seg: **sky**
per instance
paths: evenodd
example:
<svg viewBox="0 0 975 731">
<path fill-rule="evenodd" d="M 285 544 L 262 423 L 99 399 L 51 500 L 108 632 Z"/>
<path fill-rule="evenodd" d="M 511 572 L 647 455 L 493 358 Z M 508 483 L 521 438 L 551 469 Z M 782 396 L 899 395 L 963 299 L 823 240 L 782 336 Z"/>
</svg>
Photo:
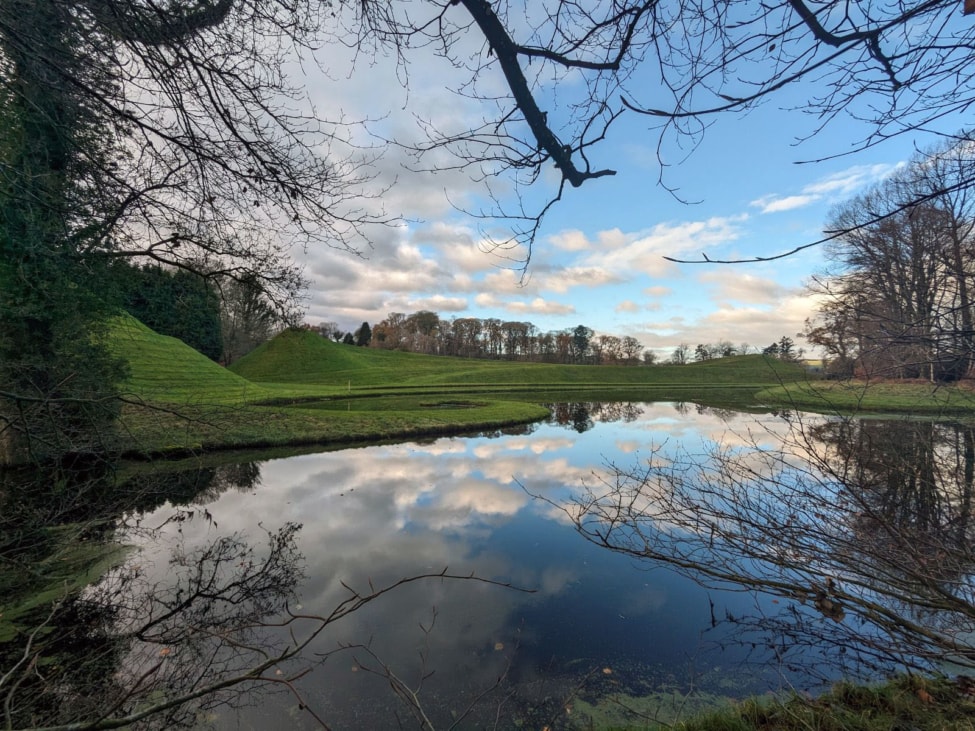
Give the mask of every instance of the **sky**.
<svg viewBox="0 0 975 731">
<path fill-rule="evenodd" d="M 617 175 L 593 180 L 567 192 L 546 217 L 534 243 L 527 269 L 518 263 L 526 252 L 508 252 L 508 258 L 485 250 L 481 221 L 467 212 L 484 206 L 484 185 L 457 171 L 412 172 L 404 152 L 388 147 L 372 164 L 379 183 L 393 186 L 367 205 L 401 217 L 399 225 L 370 229 L 370 243 L 357 255 L 325 247 L 295 253 L 309 282 L 305 321 L 314 324 L 330 320 L 351 331 L 364 321 L 374 325 L 391 312 L 437 311 L 442 318 L 473 317 L 531 321 L 544 332 L 586 325 L 597 333 L 633 337 L 665 358 L 677 345 L 726 341 L 759 349 L 787 335 L 806 345 L 798 335 L 816 308 L 806 284 L 827 265 L 822 246 L 771 262 L 728 265 L 671 263 L 664 256 L 694 259 L 770 256 L 819 239 L 831 208 L 877 182 L 936 139 L 920 134 L 905 134 L 863 152 L 847 154 L 868 128 L 842 117 L 799 145 L 819 121 L 797 108 L 815 89 L 795 87 L 749 113 L 717 118 L 694 151 L 682 151 L 675 142 L 664 148 L 665 181 L 677 196 L 659 184 L 658 137 L 643 117 L 624 115 L 605 142 L 591 151 L 593 166 L 617 169 Z M 459 96 L 448 88 L 461 82 L 444 59 L 428 53 L 413 53 L 408 80 L 390 59 L 356 60 L 330 49 L 326 75 L 306 63 L 294 76 L 317 108 L 352 119 L 372 118 L 371 131 L 408 141 L 420 140 L 417 116 L 428 117 L 441 127 L 460 126 L 480 113 L 476 101 Z M 558 180 L 553 169 L 545 171 L 528 199 L 550 193 Z M 513 199 L 501 180 L 500 195 L 509 202 Z M 946 119 L 943 132 L 956 131 Z M 801 162 L 832 155 L 820 163 Z"/>
</svg>

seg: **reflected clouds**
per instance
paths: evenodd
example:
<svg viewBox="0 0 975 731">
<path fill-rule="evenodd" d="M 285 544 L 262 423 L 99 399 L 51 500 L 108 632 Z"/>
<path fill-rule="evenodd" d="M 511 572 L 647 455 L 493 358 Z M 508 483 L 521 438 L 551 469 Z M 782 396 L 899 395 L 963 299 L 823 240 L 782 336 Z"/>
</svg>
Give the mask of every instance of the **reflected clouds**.
<svg viewBox="0 0 975 731">
<path fill-rule="evenodd" d="M 439 669 L 429 682 L 430 694 L 461 701 L 491 687 L 510 664 L 511 671 L 545 685 L 558 676 L 570 690 L 592 663 L 611 665 L 621 653 L 634 653 L 629 633 L 666 609 L 678 624 L 693 621 L 679 607 L 695 589 L 675 587 L 664 573 L 644 574 L 619 557 L 589 545 L 568 528 L 569 516 L 534 494 L 562 503 L 599 479 L 609 461 L 643 461 L 654 449 L 662 457 L 678 442 L 686 450 L 715 437 L 727 440 L 737 424 L 726 412 L 641 403 L 627 409 L 593 409 L 593 420 L 616 419 L 580 434 L 554 423 L 542 425 L 531 435 L 438 439 L 432 442 L 376 446 L 272 460 L 261 465 L 260 486 L 244 492 L 227 490 L 206 507 L 214 522 L 195 520 L 178 526 L 187 542 L 211 540 L 215 532 L 254 535 L 288 520 L 302 522 L 298 548 L 305 557 L 307 580 L 299 592 L 304 613 L 325 614 L 349 595 L 349 586 L 361 590 L 386 585 L 408 576 L 446 569 L 532 589 L 530 594 L 476 582 L 430 580 L 406 586 L 335 624 L 315 649 L 318 653 L 370 640 L 370 650 L 407 678 Z M 380 727 L 390 719 L 350 720 L 341 699 L 355 696 L 355 714 L 366 704 L 379 709 L 395 704 L 384 681 L 349 669 L 367 658 L 349 649 L 349 657 L 314 670 L 303 689 L 319 704 L 334 703 L 334 726 L 352 728 Z M 553 637 L 583 635 L 602 654 L 575 665 L 572 647 L 559 646 L 562 658 L 551 657 Z M 669 632 L 659 651 L 680 658 L 704 626 Z M 442 720 L 458 708 L 435 708 Z M 753 417 L 741 422 L 743 444 Z M 558 619 L 564 607 L 573 607 L 567 619 Z M 149 518 L 162 523 L 164 510 Z"/>
</svg>

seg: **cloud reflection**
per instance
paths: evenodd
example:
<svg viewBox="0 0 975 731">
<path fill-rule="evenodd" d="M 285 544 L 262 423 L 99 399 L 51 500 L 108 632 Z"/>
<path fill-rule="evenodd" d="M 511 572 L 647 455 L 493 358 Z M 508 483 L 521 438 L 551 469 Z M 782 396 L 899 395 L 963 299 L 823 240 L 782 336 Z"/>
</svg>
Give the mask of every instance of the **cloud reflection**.
<svg viewBox="0 0 975 731">
<path fill-rule="evenodd" d="M 555 425 L 542 425 L 533 435 L 440 439 L 432 442 L 377 446 L 272 460 L 261 465 L 261 487 L 249 492 L 226 491 L 206 507 L 222 533 L 260 534 L 259 525 L 272 530 L 287 520 L 302 522 L 299 547 L 306 559 L 308 579 L 301 591 L 302 612 L 326 614 L 354 588 L 385 585 L 403 577 L 444 570 L 507 582 L 534 590 L 531 595 L 477 582 L 428 581 L 404 587 L 331 628 L 316 650 L 323 653 L 345 644 L 371 642 L 370 648 L 405 677 L 437 669 L 430 693 L 460 700 L 492 686 L 509 662 L 520 673 L 536 674 L 534 653 L 553 642 L 560 631 L 583 634 L 608 653 L 626 651 L 627 641 L 597 629 L 598 615 L 571 620 L 585 623 L 559 630 L 559 616 L 547 614 L 571 597 L 614 595 L 607 617 L 618 624 L 620 615 L 636 621 L 667 609 L 685 623 L 673 587 L 655 573 L 652 580 L 565 529 L 569 518 L 549 504 L 531 499 L 532 493 L 561 501 L 598 480 L 608 462 L 631 463 L 645 460 L 654 449 L 663 457 L 679 443 L 686 451 L 713 438 L 732 441 L 737 427 L 745 444 L 753 416 L 739 423 L 725 412 L 689 409 L 682 414 L 669 404 L 640 404 L 632 420 L 601 424 L 582 435 Z M 360 695 L 380 704 L 390 703 L 388 687 L 370 684 L 367 673 L 352 673 L 354 650 L 347 659 L 328 663 L 309 676 L 307 692 L 320 703 Z M 188 542 L 212 539 L 216 526 L 193 521 L 181 527 Z M 350 722 L 340 702 L 332 711 L 345 721 L 335 727 L 367 727 Z M 552 677 L 572 674 L 556 663 L 551 666 Z M 610 663 L 608 656 L 586 661 Z M 151 518 L 162 523 L 164 510 Z M 669 641 L 679 643 L 677 631 Z"/>
</svg>

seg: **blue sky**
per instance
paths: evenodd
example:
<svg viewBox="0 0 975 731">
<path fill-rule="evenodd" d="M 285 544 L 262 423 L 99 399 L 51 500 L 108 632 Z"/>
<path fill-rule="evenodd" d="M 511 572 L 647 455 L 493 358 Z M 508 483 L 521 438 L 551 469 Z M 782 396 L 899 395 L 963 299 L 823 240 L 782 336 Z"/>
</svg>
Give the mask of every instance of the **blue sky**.
<svg viewBox="0 0 975 731">
<path fill-rule="evenodd" d="M 374 324 L 392 311 L 436 310 L 443 318 L 472 316 L 531 321 L 545 331 L 585 324 L 599 333 L 632 336 L 665 356 L 677 345 L 727 340 L 760 348 L 784 335 L 795 337 L 816 307 L 803 285 L 825 266 L 822 246 L 768 263 L 725 265 L 669 263 L 663 256 L 727 258 L 771 255 L 819 239 L 830 208 L 883 178 L 920 148 L 933 144 L 936 138 L 918 133 L 894 138 L 881 146 L 817 163 L 796 163 L 849 151 L 869 128 L 841 117 L 802 145 L 795 142 L 815 129 L 817 120 L 797 109 L 814 89 L 797 87 L 747 114 L 716 118 L 696 150 L 687 155 L 673 138 L 663 149 L 666 181 L 688 204 L 658 185 L 657 137 L 646 118 L 631 114 L 614 127 L 608 140 L 591 152 L 594 167 L 614 167 L 617 176 L 597 179 L 567 193 L 547 217 L 535 243 L 527 272 L 483 248 L 482 222 L 456 209 L 483 206 L 485 188 L 460 172 L 410 173 L 404 154 L 392 147 L 372 164 L 378 182 L 395 183 L 380 201 L 386 212 L 402 216 L 404 224 L 374 229 L 361 257 L 325 248 L 298 254 L 310 283 L 306 320 L 312 323 L 329 320 L 351 330 L 364 320 Z M 304 80 L 309 96 L 319 109 L 340 110 L 348 118 L 377 118 L 371 129 L 404 141 L 419 140 L 416 113 L 444 126 L 459 125 L 481 113 L 474 101 L 451 94 L 445 87 L 455 82 L 442 58 L 416 54 L 407 89 L 389 59 L 354 66 L 336 54 L 330 58 L 330 79 L 309 70 Z M 527 197 L 549 193 L 556 181 L 553 169 Z M 945 120 L 941 132 L 954 132 L 953 120 Z M 524 252 L 509 252 L 517 260 Z"/>
</svg>

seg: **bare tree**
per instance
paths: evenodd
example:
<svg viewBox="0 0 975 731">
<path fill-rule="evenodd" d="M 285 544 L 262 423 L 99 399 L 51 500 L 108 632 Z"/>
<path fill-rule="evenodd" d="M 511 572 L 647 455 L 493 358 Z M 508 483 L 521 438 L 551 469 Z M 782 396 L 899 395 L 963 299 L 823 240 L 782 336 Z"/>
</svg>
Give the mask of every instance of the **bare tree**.
<svg viewBox="0 0 975 731">
<path fill-rule="evenodd" d="M 669 362 L 675 365 L 682 365 L 687 364 L 690 354 L 690 346 L 685 343 L 681 343 L 675 348 L 670 357 Z"/>
<path fill-rule="evenodd" d="M 498 110 L 470 129 L 440 130 L 428 124 L 430 143 L 416 148 L 420 153 L 447 146 L 456 154 L 457 164 L 488 180 L 503 170 L 519 171 L 522 185 L 536 182 L 544 165 L 555 165 L 561 180 L 557 192 L 533 212 L 512 205 L 509 220 L 518 225 L 514 239 L 529 243 L 547 209 L 563 195 L 565 184 L 575 187 L 613 172 L 610 166 L 590 163 L 615 122 L 626 112 L 644 115 L 656 122 L 662 141 L 672 133 L 698 138 L 716 115 L 746 111 L 790 85 L 806 84 L 801 110 L 814 116 L 810 135 L 841 116 L 863 122 L 864 136 L 836 153 L 867 147 L 911 129 L 937 129 L 938 120 L 968 107 L 974 89 L 969 50 L 974 31 L 949 0 L 889 3 L 881 8 L 867 1 L 809 3 L 799 0 L 749 6 L 687 0 L 663 3 L 640 0 L 614 0 L 585 7 L 562 0 L 542 0 L 525 9 L 479 0 L 459 0 L 457 4 L 432 4 L 426 17 L 393 7 L 367 25 L 371 35 L 400 47 L 433 46 L 455 66 L 470 71 L 470 81 L 461 88 L 465 95 L 493 100 Z M 473 31 L 484 42 L 477 53 L 459 41 Z M 491 85 L 502 76 L 508 92 L 499 98 Z M 546 108 L 544 99 L 558 99 Z"/>
<path fill-rule="evenodd" d="M 810 671 L 809 655 L 793 656 L 795 651 L 822 653 L 824 673 L 868 671 L 893 667 L 948 671 L 944 663 L 971 669 L 974 655 L 975 587 L 972 582 L 971 528 L 975 450 L 972 429 L 967 425 L 816 418 L 808 421 L 792 416 L 771 434 L 782 446 L 771 448 L 762 434 L 739 435 L 749 446 L 724 447 L 714 444 L 708 454 L 652 454 L 647 463 L 629 468 L 615 466 L 577 502 L 562 506 L 581 534 L 598 545 L 650 562 L 668 565 L 706 585 L 755 592 L 759 597 L 753 617 L 713 615 L 713 622 L 730 621 L 748 634 L 743 638 L 786 665 L 794 658 Z"/>
<path fill-rule="evenodd" d="M 828 245 L 833 267 L 814 282 L 814 291 L 825 296 L 818 319 L 807 326 L 807 335 L 827 350 L 827 355 L 838 361 L 838 371 L 856 372 L 862 376 L 925 377 L 936 382 L 964 377 L 971 370 L 973 357 L 972 264 L 971 248 L 975 215 L 968 186 L 963 183 L 971 166 L 971 142 L 943 146 L 915 158 L 909 166 L 868 192 L 849 201 L 834 211 L 829 227 L 842 233 Z M 921 198 L 925 202 L 905 207 L 905 202 Z"/>
</svg>

